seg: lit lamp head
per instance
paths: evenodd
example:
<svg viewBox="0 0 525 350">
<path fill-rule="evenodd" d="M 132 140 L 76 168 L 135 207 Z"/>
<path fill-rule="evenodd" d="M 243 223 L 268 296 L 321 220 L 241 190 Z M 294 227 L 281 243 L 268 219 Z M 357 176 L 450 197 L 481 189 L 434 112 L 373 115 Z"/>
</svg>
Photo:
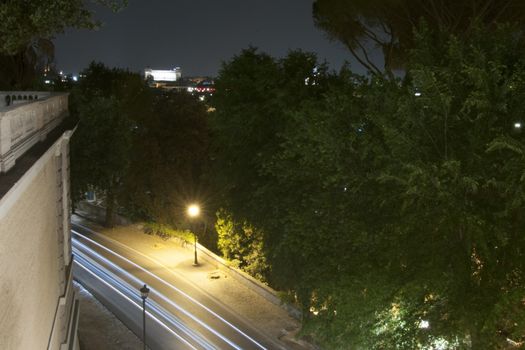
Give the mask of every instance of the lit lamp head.
<svg viewBox="0 0 525 350">
<path fill-rule="evenodd" d="M 147 299 L 147 298 L 149 294 L 150 290 L 145 283 L 144 285 L 140 290 L 142 299 L 144 300 Z"/>
<path fill-rule="evenodd" d="M 187 213 L 190 218 L 192 218 L 197 217 L 200 213 L 200 207 L 194 203 L 187 208 Z"/>
</svg>

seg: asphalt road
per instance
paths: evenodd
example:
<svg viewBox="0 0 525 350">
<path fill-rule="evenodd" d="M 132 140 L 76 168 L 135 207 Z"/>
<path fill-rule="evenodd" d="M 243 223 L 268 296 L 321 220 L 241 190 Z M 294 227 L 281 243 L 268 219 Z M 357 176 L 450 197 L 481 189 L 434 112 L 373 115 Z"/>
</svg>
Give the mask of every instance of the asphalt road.
<svg viewBox="0 0 525 350">
<path fill-rule="evenodd" d="M 155 259 L 82 226 L 73 224 L 72 229 L 72 240 L 74 257 L 74 276 L 79 281 L 138 336 L 142 338 L 142 301 L 139 290 L 146 283 L 151 291 L 147 299 L 146 344 L 152 349 L 286 349 L 278 341 L 270 338 L 245 320 L 204 290 L 188 281 L 175 271 L 166 267 Z"/>
</svg>

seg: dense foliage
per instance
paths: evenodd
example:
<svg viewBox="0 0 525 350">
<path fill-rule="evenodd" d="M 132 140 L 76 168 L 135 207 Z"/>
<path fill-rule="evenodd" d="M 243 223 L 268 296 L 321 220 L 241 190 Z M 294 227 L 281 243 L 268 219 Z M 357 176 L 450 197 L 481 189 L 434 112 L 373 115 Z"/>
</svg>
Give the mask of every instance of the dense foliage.
<svg viewBox="0 0 525 350">
<path fill-rule="evenodd" d="M 327 33 L 331 38 L 339 41 L 347 47 L 355 58 L 372 73 L 380 73 L 384 70 L 376 54 L 378 48 L 383 53 L 384 68 L 388 71 L 394 68 L 405 67 L 408 53 L 415 46 L 414 28 L 423 19 L 434 31 L 450 32 L 459 37 L 468 37 L 478 24 L 493 25 L 500 23 L 509 23 L 518 24 L 523 27 L 525 20 L 525 4 L 519 0 L 471 0 L 467 1 L 445 0 L 427 0 L 423 1 L 413 0 L 316 0 L 313 5 L 313 14 L 316 25 Z"/>
<path fill-rule="evenodd" d="M 98 191 L 106 196 L 106 224 L 112 227 L 117 204 L 117 198 L 124 189 L 124 182 L 129 170 L 132 149 L 133 131 L 136 124 L 136 120 L 148 111 L 148 92 L 140 76 L 120 69 L 109 69 L 100 63 L 93 63 L 82 73 L 85 78 L 81 80 L 70 97 L 70 111 L 79 121 L 78 126 L 71 143 L 71 167 L 73 200 L 80 200 L 87 191 Z"/>
<path fill-rule="evenodd" d="M 99 25 L 86 6 L 86 2 L 81 0 L 6 0 L 0 2 L 0 89 L 25 89 L 34 85 L 37 74 L 54 61 L 54 46 L 52 42 L 54 35 L 61 33 L 68 27 L 93 29 Z M 105 5 L 115 10 L 120 8 L 126 4 L 127 0 L 96 0 L 92 2 Z"/>
<path fill-rule="evenodd" d="M 525 68 L 524 35 L 511 29 L 473 30 L 468 39 L 446 36 L 423 27 L 416 36 L 403 81 L 375 77 L 367 80 L 343 70 L 336 77 L 319 68 L 313 56 L 294 52 L 281 61 L 250 49 L 245 51 L 224 66 L 217 82 L 216 111 L 213 119 L 216 138 L 216 176 L 224 191 L 226 218 L 218 228 L 250 225 L 263 235 L 262 245 L 251 248 L 264 256 L 266 279 L 277 288 L 290 291 L 302 305 L 306 319 L 304 332 L 312 334 L 328 349 L 502 349 L 525 341 L 525 307 L 523 195 L 523 137 L 519 128 L 523 114 Z M 223 236 L 223 250 L 235 257 L 234 247 L 247 238 L 237 234 L 230 240 Z"/>
<path fill-rule="evenodd" d="M 156 221 L 162 224 L 180 222 L 184 212 L 181 207 L 186 204 L 182 198 L 190 200 L 207 159 L 208 141 L 206 108 L 192 96 L 182 93 L 155 93 L 147 87 L 140 75 L 119 69 L 110 69 L 99 63 L 93 63 L 82 73 L 83 77 L 72 93 L 70 111 L 80 121 L 71 143 L 72 173 L 72 191 L 74 200 L 82 199 L 87 191 L 94 191 L 105 198 L 106 224 L 112 226 L 116 211 L 120 208 L 128 215 Z"/>
<path fill-rule="evenodd" d="M 202 198 L 204 187 L 202 179 L 202 174 L 207 162 L 209 140 L 206 109 L 205 105 L 189 94 L 171 92 L 155 94 L 152 101 L 150 110 L 141 116 L 133 133 L 134 142 L 130 169 L 125 186 L 123 201 L 129 213 L 150 220 L 154 220 L 159 223 L 176 225 L 185 220 L 184 215 L 186 206 L 198 198 Z"/>
</svg>

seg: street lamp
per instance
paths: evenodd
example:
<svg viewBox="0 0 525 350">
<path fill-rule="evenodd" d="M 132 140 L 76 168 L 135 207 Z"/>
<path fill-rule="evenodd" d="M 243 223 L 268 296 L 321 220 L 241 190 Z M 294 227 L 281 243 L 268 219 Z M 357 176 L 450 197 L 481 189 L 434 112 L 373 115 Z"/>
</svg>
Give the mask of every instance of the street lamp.
<svg viewBox="0 0 525 350">
<path fill-rule="evenodd" d="M 192 219 L 198 217 L 200 214 L 200 208 L 197 204 L 193 204 L 187 207 L 187 213 L 191 220 Z M 193 266 L 198 266 L 197 251 L 197 236 L 195 232 L 193 232 L 194 238 L 194 261 Z M 196 230 L 191 230 L 194 231 Z"/>
<path fill-rule="evenodd" d="M 149 294 L 150 290 L 145 283 L 142 288 L 140 290 L 142 300 L 143 312 L 143 349 L 146 350 L 146 300 Z"/>
</svg>

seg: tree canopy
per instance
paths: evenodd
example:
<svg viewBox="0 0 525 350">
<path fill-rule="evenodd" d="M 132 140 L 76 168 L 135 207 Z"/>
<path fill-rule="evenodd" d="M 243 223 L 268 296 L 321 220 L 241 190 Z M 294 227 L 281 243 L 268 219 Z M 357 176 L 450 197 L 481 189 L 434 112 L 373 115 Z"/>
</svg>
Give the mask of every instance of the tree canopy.
<svg viewBox="0 0 525 350">
<path fill-rule="evenodd" d="M 99 63 L 93 63 L 82 73 L 84 77 L 72 93 L 70 107 L 71 114 L 79 119 L 78 128 L 71 142 L 71 154 L 72 194 L 75 201 L 82 198 L 85 192 L 95 190 L 106 196 L 106 224 L 112 227 L 117 204 L 117 198 L 122 191 L 124 182 L 128 172 L 132 148 L 132 134 L 136 119 L 148 110 L 148 92 L 140 76 L 120 69 L 110 69 Z"/>
<path fill-rule="evenodd" d="M 316 62 L 296 75 L 287 73 L 286 64 L 296 53 L 280 61 L 251 50 L 242 53 L 224 66 L 217 82 L 215 133 L 222 133 L 216 140 L 217 179 L 225 179 L 225 215 L 221 214 L 219 230 L 235 232 L 230 241 L 223 237 L 223 250 L 232 257 L 237 252 L 264 254 L 262 273 L 273 286 L 287 291 L 302 304 L 305 316 L 304 334 L 311 334 L 328 349 L 502 349 L 525 340 L 524 300 L 525 294 L 523 220 L 523 136 L 519 127 L 523 113 L 524 36 L 511 27 L 474 29 L 468 38 L 436 33 L 424 27 L 417 32 L 407 63 L 407 74 L 403 81 L 378 76 L 366 79 L 343 70 L 336 76 L 320 72 L 317 85 L 308 85 L 306 77 Z M 251 239 L 253 231 L 262 234 L 262 243 Z M 244 234 L 240 226 L 255 228 Z M 262 82 L 250 90 L 250 82 Z M 242 148 L 228 145 L 242 142 Z"/>
<path fill-rule="evenodd" d="M 433 31 L 445 33 L 452 33 L 459 37 L 468 36 L 477 25 L 495 25 L 499 23 L 512 23 L 518 25 L 522 28 L 525 21 L 525 4 L 518 0 L 478 0 L 460 1 L 448 0 L 444 1 L 430 0 L 423 1 L 409 0 L 373 0 L 369 1 L 341 0 L 316 0 L 313 5 L 313 15 L 316 25 L 327 33 L 330 38 L 337 40 L 344 44 L 361 64 L 371 72 L 380 73 L 384 70 L 373 56 L 372 52 L 378 49 L 383 52 L 384 69 L 389 70 L 404 67 L 407 61 L 408 53 L 415 46 L 414 28 L 418 26 L 422 19 Z"/>
<path fill-rule="evenodd" d="M 0 3 L 0 88 L 7 89 L 24 89 L 33 85 L 36 73 L 54 61 L 54 46 L 52 42 L 54 35 L 61 33 L 68 27 L 94 29 L 100 24 L 94 19 L 84 0 L 5 0 Z M 93 0 L 94 3 L 102 4 L 111 8 L 117 10 L 126 4 L 128 0 Z"/>
<path fill-rule="evenodd" d="M 195 97 L 185 92 L 159 92 L 153 96 L 150 106 L 151 110 L 138 119 L 133 134 L 133 149 L 130 168 L 125 185 L 123 204 L 135 215 L 164 224 L 180 224 L 185 218 L 185 207 L 187 203 L 202 197 L 205 190 L 204 181 L 202 175 L 208 161 L 209 137 L 206 107 Z"/>
<path fill-rule="evenodd" d="M 82 199 L 87 191 L 96 191 L 100 197 L 104 197 L 107 214 L 106 224 L 111 227 L 114 215 L 118 209 L 132 217 L 156 221 L 161 224 L 176 224 L 181 222 L 182 208 L 199 193 L 201 176 L 208 160 L 208 148 L 209 138 L 206 106 L 188 93 L 156 92 L 149 88 L 141 76 L 121 69 L 111 69 L 99 63 L 92 63 L 83 73 L 77 87 L 72 91 L 70 109 L 72 114 L 79 119 L 78 129 L 72 140 L 72 192 L 75 200 Z"/>
<path fill-rule="evenodd" d="M 42 0 L 38 1 L 24 0 L 5 0 L 0 5 L 0 53 L 5 54 L 15 54 L 25 49 L 27 45 L 38 39 L 51 39 L 55 34 L 63 32 L 67 27 L 94 29 L 98 23 L 92 18 L 92 14 L 87 8 L 84 1 L 80 0 Z M 115 9 L 125 4 L 126 1 L 114 0 L 99 0 L 95 2 L 107 5 Z"/>
</svg>

